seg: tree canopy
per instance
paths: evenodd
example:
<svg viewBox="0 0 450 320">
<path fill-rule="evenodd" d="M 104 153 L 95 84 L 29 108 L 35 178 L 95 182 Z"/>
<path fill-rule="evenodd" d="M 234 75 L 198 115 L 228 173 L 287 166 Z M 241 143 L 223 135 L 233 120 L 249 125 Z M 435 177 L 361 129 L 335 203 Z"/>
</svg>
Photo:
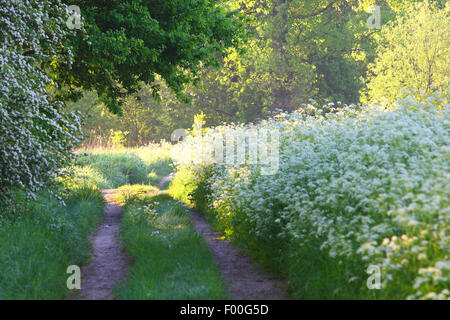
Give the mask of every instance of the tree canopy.
<svg viewBox="0 0 450 320">
<path fill-rule="evenodd" d="M 206 126 L 214 126 L 226 122 L 249 122 L 266 117 L 280 109 L 287 111 L 296 110 L 312 98 L 320 103 L 339 102 L 346 104 L 356 104 L 372 100 L 369 96 L 375 93 L 371 86 L 389 98 L 396 98 L 391 93 L 402 86 L 401 81 L 411 87 L 412 79 L 404 81 L 407 75 L 414 70 L 405 59 L 421 60 L 420 64 L 427 62 L 423 52 L 415 56 L 417 50 L 428 49 L 435 45 L 445 46 L 447 37 L 438 31 L 448 26 L 445 14 L 445 0 L 429 1 L 435 9 L 427 15 L 430 22 L 424 30 L 417 30 L 422 40 L 415 39 L 415 31 L 420 25 L 414 25 L 414 16 L 409 13 L 411 27 L 401 26 L 401 21 L 411 10 L 425 1 L 387 0 L 383 1 L 373 0 L 353 1 L 345 0 L 230 0 L 225 3 L 233 10 L 248 18 L 245 25 L 249 39 L 239 48 L 230 47 L 220 59 L 223 68 L 208 67 L 203 64 L 199 69 L 198 86 L 187 85 L 184 92 L 189 98 L 189 102 L 178 100 L 162 79 L 155 80 L 160 86 L 161 101 L 153 101 L 150 94 L 152 87 L 146 84 L 135 94 L 125 100 L 123 108 L 131 112 L 123 117 L 115 117 L 104 111 L 106 105 L 87 99 L 73 106 L 81 110 L 89 110 L 89 116 L 84 127 L 90 136 L 90 143 L 101 135 L 103 143 L 107 140 L 111 129 L 128 132 L 127 145 L 133 145 L 169 138 L 172 131 L 182 127 L 191 127 L 195 115 L 201 112 L 205 115 Z M 369 10 L 372 5 L 380 5 L 381 29 L 369 29 L 367 22 L 373 11 Z M 402 59 L 396 59 L 397 67 L 391 69 L 387 56 L 396 57 L 399 53 L 393 52 L 402 45 L 410 46 Z M 390 79 L 379 80 L 380 86 L 376 85 L 374 75 L 384 68 L 391 73 Z M 430 45 L 424 46 L 418 43 L 428 37 Z M 395 90 L 384 90 L 385 86 L 392 86 L 397 82 Z M 433 78 L 437 77 L 436 64 L 432 70 Z M 440 54 L 441 63 L 448 54 Z M 446 71 L 441 68 L 439 72 L 442 78 Z M 418 73 L 425 78 L 422 66 Z M 97 104 L 97 108 L 92 108 L 92 104 Z"/>
<path fill-rule="evenodd" d="M 59 81 L 62 85 L 71 89 L 70 94 L 76 97 L 76 89 L 81 87 L 86 90 L 95 89 L 102 100 L 113 113 L 121 113 L 120 106 L 126 96 L 137 91 L 142 83 L 150 84 L 156 98 L 160 87 L 156 80 L 158 75 L 181 100 L 187 101 L 187 96 L 182 93 L 186 84 L 198 81 L 201 66 L 219 66 L 221 58 L 226 55 L 228 48 L 238 49 L 245 38 L 244 17 L 237 11 L 230 10 L 222 0 L 173 0 L 169 1 L 151 0 L 114 0 L 106 1 L 77 1 L 63 1 L 68 5 L 72 4 L 80 6 L 83 27 L 79 30 L 74 29 L 69 39 L 69 46 L 73 49 L 74 59 L 71 65 L 63 64 L 58 68 L 57 75 Z"/>
<path fill-rule="evenodd" d="M 428 3 L 421 3 L 407 8 L 403 14 L 383 28 L 377 48 L 377 58 L 369 67 L 369 73 L 366 100 L 376 100 L 387 99 L 393 101 L 405 96 L 407 90 L 421 91 L 428 94 L 444 85 L 448 88 L 448 77 L 450 73 L 448 62 L 450 42 L 450 30 L 448 25 L 450 10 L 449 4 L 442 10 L 435 5 Z"/>
</svg>

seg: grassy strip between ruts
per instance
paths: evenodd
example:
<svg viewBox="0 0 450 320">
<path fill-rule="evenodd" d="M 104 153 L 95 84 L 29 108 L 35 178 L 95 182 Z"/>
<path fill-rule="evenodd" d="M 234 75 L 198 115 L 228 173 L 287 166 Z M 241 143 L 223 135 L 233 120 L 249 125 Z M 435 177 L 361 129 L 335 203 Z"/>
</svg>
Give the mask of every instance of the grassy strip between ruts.
<svg viewBox="0 0 450 320">
<path fill-rule="evenodd" d="M 120 299 L 221 299 L 227 298 L 225 284 L 212 257 L 207 245 L 203 238 L 196 234 L 193 228 L 188 208 L 166 194 L 159 193 L 151 194 L 140 192 L 132 193 L 128 192 L 125 198 L 125 209 L 123 218 L 122 233 L 125 248 L 131 256 L 134 262 L 131 268 L 131 274 L 126 285 L 119 285 L 115 290 L 116 296 Z"/>
</svg>

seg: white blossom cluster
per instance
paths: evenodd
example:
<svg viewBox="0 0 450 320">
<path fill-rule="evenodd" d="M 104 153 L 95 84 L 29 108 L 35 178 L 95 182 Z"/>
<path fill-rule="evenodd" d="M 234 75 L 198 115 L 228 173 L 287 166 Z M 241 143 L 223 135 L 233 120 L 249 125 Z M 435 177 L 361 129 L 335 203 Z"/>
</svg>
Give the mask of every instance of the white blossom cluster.
<svg viewBox="0 0 450 320">
<path fill-rule="evenodd" d="M 65 22 L 67 18 L 66 7 L 57 0 L 0 0 L 0 165 L 0 189 L 2 194 L 13 187 L 25 187 L 33 193 L 54 178 L 56 172 L 70 160 L 72 145 L 78 141 L 77 135 L 80 130 L 78 118 L 75 114 L 65 114 L 61 111 L 63 103 L 51 94 L 52 90 L 56 85 L 49 76 L 52 63 L 61 62 L 71 64 L 72 54 L 64 45 L 67 29 Z"/>
<path fill-rule="evenodd" d="M 450 183 L 450 117 L 448 100 L 437 94 L 421 100 L 411 97 L 397 102 L 395 107 L 387 109 L 382 106 L 368 106 L 357 112 L 354 107 L 345 107 L 325 115 L 312 103 L 291 114 L 280 114 L 261 125 L 272 127 L 280 132 L 280 162 L 278 174 L 271 176 L 261 175 L 258 166 L 250 165 L 231 167 L 219 164 L 200 167 L 194 164 L 190 169 L 207 172 L 207 199 L 220 224 L 233 224 L 237 217 L 251 226 L 250 231 L 252 237 L 277 241 L 288 241 L 298 250 L 314 250 L 325 252 L 329 258 L 338 262 L 353 261 L 361 263 L 360 271 L 371 264 L 380 265 L 382 269 L 383 288 L 391 288 L 411 299 L 449 299 L 450 269 Z M 216 129 L 210 129 L 198 143 L 207 143 Z M 361 274 L 348 274 L 348 284 Z"/>
</svg>

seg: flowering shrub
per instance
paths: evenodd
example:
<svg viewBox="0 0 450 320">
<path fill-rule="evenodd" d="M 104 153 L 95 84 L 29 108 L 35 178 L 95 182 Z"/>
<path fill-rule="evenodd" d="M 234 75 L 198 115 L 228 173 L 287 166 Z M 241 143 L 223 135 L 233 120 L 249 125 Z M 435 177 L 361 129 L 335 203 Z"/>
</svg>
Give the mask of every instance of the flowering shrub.
<svg viewBox="0 0 450 320">
<path fill-rule="evenodd" d="M 76 114 L 65 114 L 61 111 L 62 102 L 51 93 L 56 86 L 50 76 L 50 69 L 59 61 L 71 62 L 72 54 L 62 43 L 68 29 L 65 25 L 66 15 L 65 6 L 57 0 L 38 1 L 34 0 L 22 0 L 20 1 L 2 1 L 0 8 L 0 28 L 2 32 L 0 38 L 0 188 L 1 194 L 13 187 L 23 187 L 33 192 L 41 188 L 52 179 L 60 168 L 68 164 L 71 157 L 71 147 L 78 141 L 79 123 Z"/>
<path fill-rule="evenodd" d="M 356 111 L 352 106 L 334 109 L 332 104 L 325 106 L 330 112 L 324 114 L 312 103 L 291 114 L 280 114 L 256 127 L 269 126 L 280 131 L 279 171 L 274 175 L 262 175 L 258 165 L 244 164 L 237 167 L 221 163 L 182 165 L 173 186 L 188 186 L 191 200 L 213 218 L 218 228 L 234 241 L 246 247 L 252 255 L 284 274 L 288 279 L 293 296 L 297 298 L 374 298 L 449 299 L 450 247 L 450 200 L 449 109 L 448 100 L 436 94 L 433 98 L 419 100 L 411 97 L 397 102 L 394 108 L 386 109 L 381 105 L 364 107 L 362 111 Z M 369 290 L 366 284 L 369 276 L 366 272 L 369 265 L 381 266 L 381 290 Z M 228 129 L 221 127 L 208 130 L 203 137 L 197 137 L 197 143 L 210 144 L 215 131 Z M 178 190 L 172 190 L 181 199 L 184 195 Z M 235 130 L 233 125 L 227 130 Z M 207 150 L 211 147 L 202 145 Z"/>
</svg>

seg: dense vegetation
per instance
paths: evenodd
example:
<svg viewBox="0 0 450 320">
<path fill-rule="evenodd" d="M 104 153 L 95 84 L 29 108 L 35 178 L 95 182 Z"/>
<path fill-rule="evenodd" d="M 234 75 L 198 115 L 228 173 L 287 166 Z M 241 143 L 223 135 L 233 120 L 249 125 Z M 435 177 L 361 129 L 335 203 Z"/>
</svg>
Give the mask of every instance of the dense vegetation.
<svg viewBox="0 0 450 320">
<path fill-rule="evenodd" d="M 123 117 L 118 117 L 108 112 L 106 106 L 97 100 L 95 93 L 90 92 L 78 103 L 71 106 L 68 110 L 80 110 L 85 116 L 84 130 L 90 139 L 85 140 L 86 145 L 107 145 L 112 130 L 120 130 L 125 136 L 126 145 L 131 146 L 146 144 L 150 141 L 169 140 L 173 129 L 192 127 L 194 115 L 204 113 L 207 126 L 215 126 L 227 122 L 250 122 L 265 118 L 278 109 L 289 112 L 295 110 L 311 98 L 324 105 L 327 101 L 351 104 L 366 103 L 385 98 L 391 100 L 405 96 L 401 89 L 413 89 L 431 92 L 433 86 L 439 86 L 445 83 L 448 75 L 449 21 L 449 5 L 445 6 L 445 1 L 425 1 L 393 0 L 382 1 L 368 0 L 363 1 L 333 0 L 236 0 L 227 2 L 250 18 L 246 28 L 252 33 L 244 47 L 245 51 L 242 55 L 235 49 L 230 49 L 228 55 L 222 59 L 222 69 L 201 68 L 199 87 L 187 86 L 186 93 L 191 99 L 190 103 L 180 102 L 172 92 L 161 82 L 161 101 L 153 100 L 151 86 L 143 86 L 139 92 L 125 100 L 123 107 L 125 112 Z M 369 7 L 375 4 L 381 5 L 381 30 L 368 29 Z"/>
<path fill-rule="evenodd" d="M 78 117 L 74 114 L 63 112 L 62 108 L 63 102 L 53 97 L 52 90 L 53 85 L 52 76 L 47 70 L 53 62 L 68 57 L 70 64 L 71 51 L 63 45 L 66 35 L 65 18 L 65 7 L 57 1 L 5 1 L 1 0 L 0 30 L 2 30 L 0 43 L 0 201 L 8 196 L 12 188 L 25 188 L 29 191 L 36 191 L 46 186 L 60 168 L 69 164 L 71 159 L 71 150 L 74 144 L 78 142 L 80 128 Z"/>
<path fill-rule="evenodd" d="M 80 150 L 79 155 L 74 164 L 74 169 L 82 171 L 89 175 L 93 176 L 102 188 L 107 189 L 111 189 L 130 184 L 155 184 L 159 182 L 161 178 L 173 171 L 171 156 L 171 146 L 166 143 L 159 145 L 150 145 L 146 147 L 131 149 L 121 149 L 103 150 L 99 149 L 87 150 Z"/>
<path fill-rule="evenodd" d="M 65 299 L 70 293 L 66 286 L 66 281 L 69 275 L 65 272 L 70 265 L 82 265 L 88 261 L 90 253 L 90 244 L 87 237 L 101 221 L 103 216 L 103 199 L 95 182 L 85 175 L 76 174 L 71 178 L 65 178 L 66 190 L 70 190 L 63 197 L 66 203 L 62 204 L 47 193 L 42 192 L 37 195 L 35 200 L 31 201 L 23 191 L 17 191 L 9 206 L 2 209 L 0 220 L 0 299 Z"/>
<path fill-rule="evenodd" d="M 193 232 L 188 210 L 179 200 L 198 207 L 223 234 L 277 274 L 288 280 L 290 293 L 295 298 L 372 298 L 449 299 L 450 268 L 449 173 L 449 92 L 450 4 L 443 0 L 109 0 L 0 0 L 0 241 L 0 299 L 55 299 L 68 297 L 66 267 L 87 263 L 90 248 L 87 237 L 102 219 L 103 204 L 100 189 L 120 188 L 125 211 L 122 234 L 126 248 L 135 260 L 129 283 L 116 289 L 118 298 L 226 298 L 224 286 L 203 240 Z M 176 177 L 166 195 L 145 194 L 174 169 L 177 161 Z M 382 290 L 368 290 L 366 282 L 369 265 L 381 267 Z M 255 154 L 268 162 L 264 165 L 251 162 L 251 142 L 253 133 L 268 133 Z M 372 5 L 381 6 L 381 29 L 371 29 L 367 23 Z M 174 129 L 194 127 L 177 147 L 168 142 Z M 74 17 L 68 6 L 80 6 L 80 25 L 72 29 L 67 22 Z M 234 166 L 230 160 L 239 149 L 248 161 Z M 232 143 L 238 148 L 230 153 L 222 151 Z"/>
<path fill-rule="evenodd" d="M 88 261 L 91 249 L 87 236 L 94 231 L 103 218 L 103 200 L 99 189 L 114 188 L 128 184 L 141 182 L 148 184 L 159 182 L 162 176 L 166 175 L 172 171 L 169 146 L 165 144 L 140 149 L 111 151 L 102 153 L 98 150 L 82 151 L 73 165 L 58 176 L 58 181 L 62 184 L 58 192 L 59 200 L 53 195 L 40 191 L 34 200 L 29 199 L 25 191 L 17 190 L 5 205 L 0 216 L 0 299 L 64 299 L 72 293 L 66 288 L 67 267 L 71 265 L 81 266 Z M 147 185 L 147 190 L 156 188 Z M 204 248 L 204 242 L 199 246 Z M 124 196 L 129 195 L 124 191 Z"/>
<path fill-rule="evenodd" d="M 386 298 L 391 299 L 449 299 L 449 207 L 450 191 L 448 182 L 450 169 L 448 97 L 444 98 L 437 94 L 420 102 L 411 97 L 397 102 L 394 109 L 386 110 L 384 105 L 372 105 L 356 112 L 352 106 L 335 109 L 328 105 L 332 112 L 322 115 L 323 106 L 309 105 L 291 114 L 281 114 L 270 120 L 247 128 L 261 130 L 266 127 L 280 133 L 279 168 L 275 174 L 263 174 L 263 164 L 251 164 L 249 160 L 250 140 L 244 140 L 247 162 L 237 166 L 226 165 L 237 155 L 233 140 L 226 140 L 225 160 L 214 163 L 217 156 L 217 136 L 239 137 L 241 126 L 224 126 L 208 130 L 202 135 L 191 136 L 178 146 L 181 165 L 169 191 L 177 198 L 190 202 L 207 214 L 219 229 L 230 239 L 247 249 L 249 253 L 288 279 L 292 295 L 296 298 L 331 299 L 341 298 L 348 299 Z M 366 271 L 371 264 L 381 267 L 382 290 L 369 290 L 365 282 L 369 276 Z M 269 145 L 277 143 L 273 140 L 259 140 L 258 153 L 259 161 L 265 160 L 263 150 L 276 150 Z"/>
<path fill-rule="evenodd" d="M 122 100 L 134 92 L 143 84 L 152 85 L 154 95 L 158 94 L 156 77 L 164 80 L 167 85 L 181 100 L 184 85 L 197 81 L 200 66 L 218 65 L 220 57 L 226 56 L 226 48 L 236 48 L 246 38 L 240 14 L 221 5 L 221 1 L 203 0 L 193 2 L 188 0 L 172 1 L 85 1 L 35 0 L 5 1 L 1 0 L 0 26 L 2 31 L 0 46 L 0 180 L 1 198 L 5 198 L 11 188 L 22 187 L 30 191 L 39 190 L 53 182 L 57 171 L 70 163 L 73 147 L 80 141 L 79 117 L 64 109 L 64 103 L 69 99 L 75 99 L 85 90 L 95 89 L 100 98 L 112 112 L 121 113 Z M 73 16 L 67 6 L 73 4 L 78 5 L 82 11 L 80 27 L 71 30 L 67 24 Z"/>
<path fill-rule="evenodd" d="M 66 110 L 65 103 L 81 96 L 84 91 L 95 90 L 101 100 L 112 112 L 121 113 L 122 100 L 145 84 L 152 86 L 154 96 L 158 95 L 157 79 L 161 79 L 179 98 L 185 101 L 184 86 L 197 81 L 200 66 L 217 66 L 220 58 L 226 56 L 228 48 L 238 48 L 240 43 L 245 41 L 244 21 L 239 12 L 230 10 L 219 1 L 210 0 L 190 1 L 143 1 L 139 0 L 119 1 L 24 0 L 16 1 L 0 0 L 0 146 L 0 299 L 58 299 L 67 297 L 66 268 L 70 265 L 81 265 L 87 261 L 90 247 L 87 237 L 102 217 L 103 203 L 99 188 L 113 188 L 127 183 L 154 182 L 171 170 L 167 158 L 153 164 L 152 155 L 139 157 L 135 153 L 102 155 L 86 154 L 75 159 L 73 151 L 82 138 L 79 114 Z M 77 5 L 81 10 L 80 24 L 70 26 L 74 13 L 68 10 L 70 5 Z"/>
</svg>

